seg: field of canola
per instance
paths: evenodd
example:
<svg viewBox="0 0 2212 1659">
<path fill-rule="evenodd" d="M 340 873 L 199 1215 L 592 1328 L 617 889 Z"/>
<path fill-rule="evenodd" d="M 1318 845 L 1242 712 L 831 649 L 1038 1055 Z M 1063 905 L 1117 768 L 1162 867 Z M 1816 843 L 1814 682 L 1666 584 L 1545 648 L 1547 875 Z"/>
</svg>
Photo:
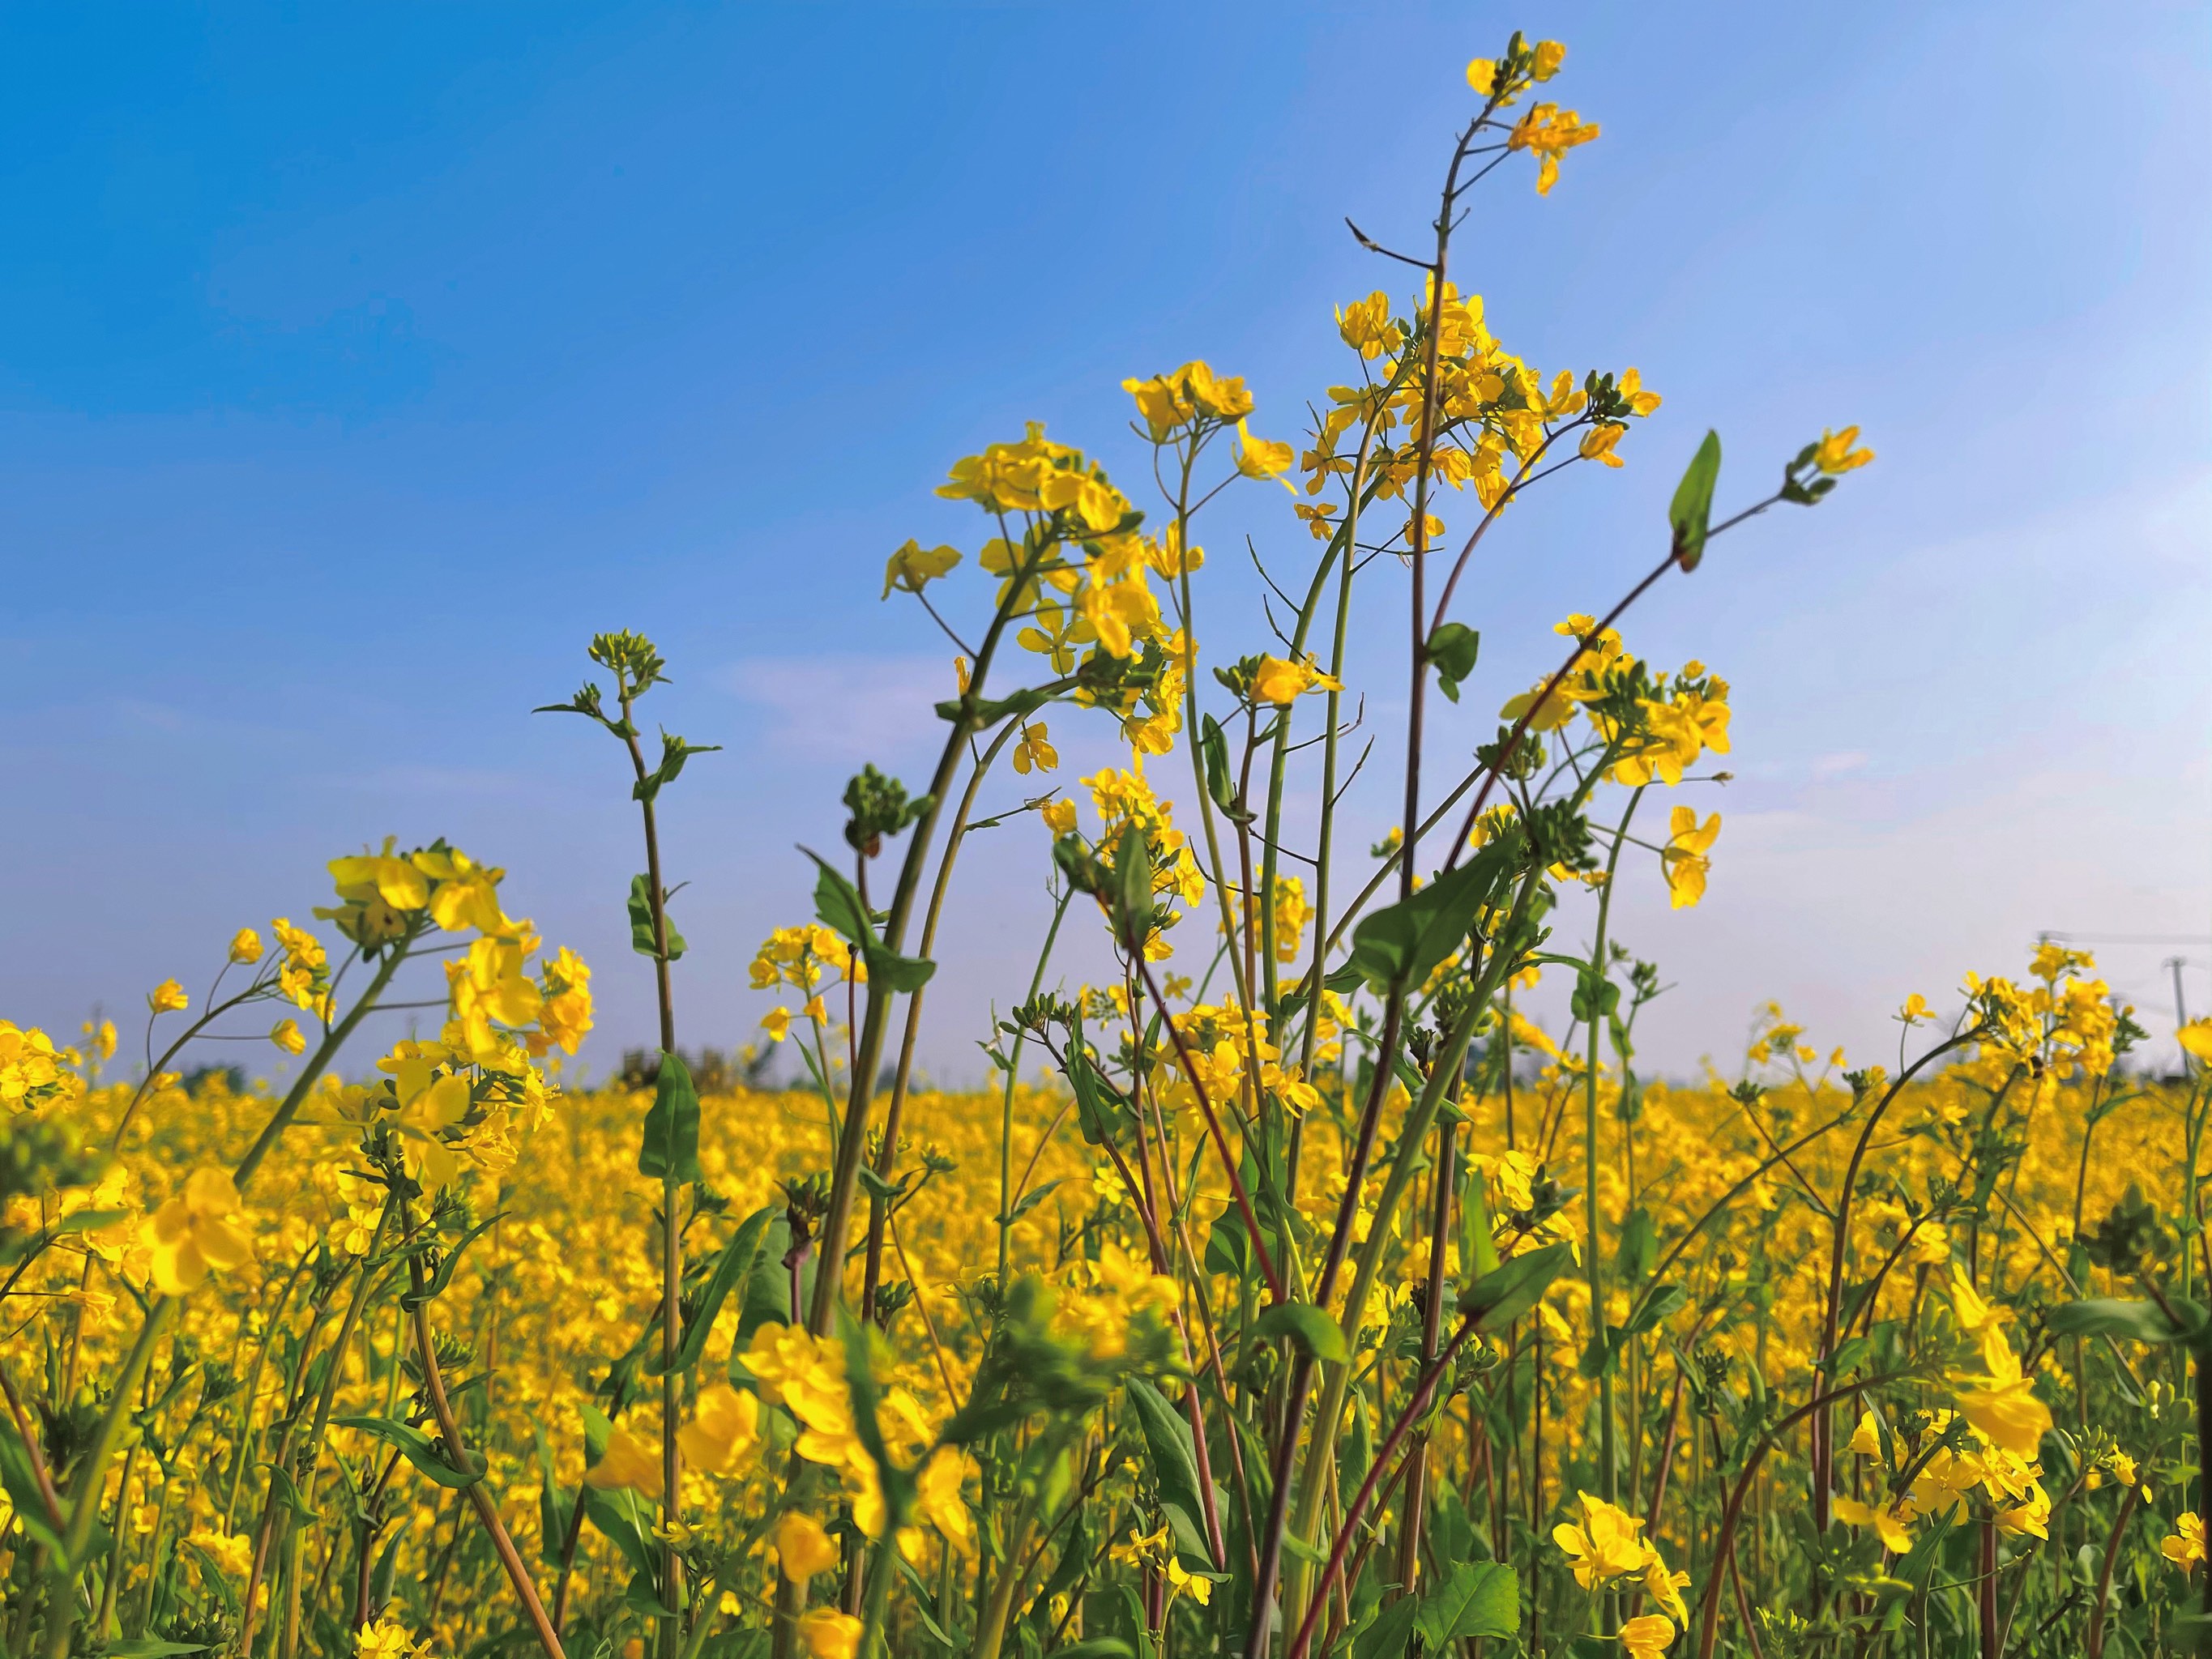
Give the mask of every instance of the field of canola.
<svg viewBox="0 0 2212 1659">
<path fill-rule="evenodd" d="M 1500 168 L 1547 193 L 1598 125 L 1542 96 L 1566 50 L 1519 36 L 1466 67 L 1468 106 L 1409 297 L 1376 290 L 1336 310 L 1346 380 L 1315 398 L 1304 447 L 1255 434 L 1251 392 L 1201 361 L 1128 382 L 1146 505 L 1041 426 L 954 462 L 937 494 L 980 514 L 978 545 L 895 550 L 882 588 L 947 642 L 943 755 L 915 787 L 867 766 L 845 789 L 843 846 L 814 865 L 814 910 L 763 941 L 749 976 L 795 1089 L 736 1087 L 760 1069 L 687 1046 L 677 1012 L 743 988 L 692 986 L 659 828 L 714 748 L 651 728 L 668 665 L 642 634 L 600 634 L 562 715 L 639 842 L 628 957 L 589 965 L 504 909 L 501 870 L 443 842 L 339 855 L 313 918 L 247 926 L 148 994 L 144 1022 L 55 1035 L 1 1021 L 0 1659 L 878 1658 L 1155 1659 L 1666 1655 L 1843 1659 L 2189 1653 L 2212 1632 L 2204 1531 L 2211 1261 L 2198 1179 L 2212 1022 L 2183 1028 L 2179 1075 L 2148 1073 L 2149 1036 L 2081 953 L 2052 945 L 1905 1001 L 1892 1053 L 1844 1056 L 1771 1012 L 1735 1075 L 1673 1087 L 1638 1062 L 1636 1026 L 1662 975 L 1616 937 L 1613 893 L 1639 881 L 1686 908 L 1727 873 L 1711 793 L 1729 782 L 1729 684 L 1702 661 L 1662 669 L 1629 649 L 1626 613 L 1656 582 L 1714 581 L 1741 537 L 1767 538 L 1874 458 L 1849 426 L 1751 467 L 1767 491 L 1726 506 L 1717 433 L 1650 513 L 1641 580 L 1559 623 L 1544 678 L 1480 689 L 1485 562 L 1553 489 L 1611 479 L 1662 399 L 1633 368 L 1540 370 L 1506 348 L 1451 260 L 1469 191 Z M 951 874 L 969 833 L 993 826 L 1055 884 L 1050 931 L 1003 974 L 990 1091 L 939 1094 L 914 1081 Z M 1253 608 L 1209 587 L 1199 515 L 1225 489 L 1291 501 L 1256 560 L 1279 603 Z M 612 1088 L 562 1085 L 592 1021 L 592 972 L 652 979 L 659 1026 Z M 1363 732 L 1353 640 L 1407 642 L 1404 734 Z M 1127 763 L 1062 778 L 1052 724 L 1112 729 Z M 1338 809 L 1355 782 L 1401 826 L 1371 848 L 1345 846 Z M 1053 953 L 1078 928 L 1112 947 L 1110 983 L 1067 984 Z M 249 1083 L 228 1042 L 265 1040 L 289 1060 L 282 1088 Z M 1525 1013 L 1539 983 L 1570 1011 L 1549 1033 Z"/>
</svg>

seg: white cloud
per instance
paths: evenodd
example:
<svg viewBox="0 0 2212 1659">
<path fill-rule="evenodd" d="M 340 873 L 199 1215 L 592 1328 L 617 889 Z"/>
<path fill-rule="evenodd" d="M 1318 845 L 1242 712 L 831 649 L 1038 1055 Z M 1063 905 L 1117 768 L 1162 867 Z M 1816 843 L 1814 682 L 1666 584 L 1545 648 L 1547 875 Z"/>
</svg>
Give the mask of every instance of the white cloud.
<svg viewBox="0 0 2212 1659">
<path fill-rule="evenodd" d="M 837 762 L 877 761 L 937 746 L 946 728 L 934 713 L 934 702 L 956 695 L 950 658 L 836 653 L 798 657 L 751 658 L 727 666 L 714 676 L 720 685 L 769 713 L 765 732 L 769 746 L 786 753 Z"/>
</svg>

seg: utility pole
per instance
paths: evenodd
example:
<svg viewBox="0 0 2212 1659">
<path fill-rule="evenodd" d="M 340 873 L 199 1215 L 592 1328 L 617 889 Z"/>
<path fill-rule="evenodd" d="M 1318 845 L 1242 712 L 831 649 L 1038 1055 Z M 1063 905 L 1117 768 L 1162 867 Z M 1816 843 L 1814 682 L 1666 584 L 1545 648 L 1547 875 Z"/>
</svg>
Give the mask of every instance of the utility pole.
<svg viewBox="0 0 2212 1659">
<path fill-rule="evenodd" d="M 2187 1024 L 2182 972 L 2186 958 L 2177 956 L 2168 959 L 2162 964 L 2170 970 L 2172 977 L 2176 1013 L 2176 1025 L 2178 1029 Z"/>
</svg>

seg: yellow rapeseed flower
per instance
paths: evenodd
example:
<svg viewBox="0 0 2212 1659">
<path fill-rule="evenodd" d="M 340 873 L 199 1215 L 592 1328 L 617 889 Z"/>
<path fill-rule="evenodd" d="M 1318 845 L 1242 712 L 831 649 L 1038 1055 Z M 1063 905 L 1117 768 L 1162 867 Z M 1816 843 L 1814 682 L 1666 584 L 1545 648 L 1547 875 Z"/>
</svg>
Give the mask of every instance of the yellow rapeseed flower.
<svg viewBox="0 0 2212 1659">
<path fill-rule="evenodd" d="M 252 1259 L 252 1237 L 238 1221 L 243 1201 L 229 1174 L 219 1169 L 203 1165 L 188 1178 L 183 1192 L 167 1201 L 150 1219 L 151 1274 L 155 1288 L 167 1296 L 180 1296 L 197 1287 L 213 1272 L 228 1271 Z"/>
</svg>

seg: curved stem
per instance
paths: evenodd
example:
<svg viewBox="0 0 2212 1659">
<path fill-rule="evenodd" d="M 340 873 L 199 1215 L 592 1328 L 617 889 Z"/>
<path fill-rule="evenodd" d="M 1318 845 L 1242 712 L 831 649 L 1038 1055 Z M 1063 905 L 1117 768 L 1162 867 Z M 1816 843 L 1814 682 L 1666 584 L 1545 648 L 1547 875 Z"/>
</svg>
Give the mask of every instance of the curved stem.
<svg viewBox="0 0 2212 1659">
<path fill-rule="evenodd" d="M 547 1614 L 531 1576 L 487 1492 L 485 1479 L 478 1479 L 464 1489 L 464 1495 L 486 1531 L 501 1567 L 523 1606 L 524 1613 L 547 1659 L 565 1659 L 561 1640 Z M 458 1467 L 466 1468 L 467 1454 L 459 1424 L 447 1394 L 429 1324 L 424 1278 L 419 1255 L 410 1255 L 409 1267 L 415 1301 L 410 1320 L 423 1375 L 424 1389 L 445 1445 Z"/>
<path fill-rule="evenodd" d="M 994 761 L 1024 724 L 1019 720 L 1007 721 L 974 766 L 948 836 L 923 922 L 918 953 L 926 959 L 931 956 L 956 860 L 963 843 L 975 801 Z M 887 1182 L 892 1174 L 924 1006 L 925 986 L 908 996 L 905 1024 L 876 1164 L 876 1173 Z M 872 1194 L 861 1302 L 862 1318 L 874 1319 L 888 1211 L 885 1199 Z"/>
</svg>

